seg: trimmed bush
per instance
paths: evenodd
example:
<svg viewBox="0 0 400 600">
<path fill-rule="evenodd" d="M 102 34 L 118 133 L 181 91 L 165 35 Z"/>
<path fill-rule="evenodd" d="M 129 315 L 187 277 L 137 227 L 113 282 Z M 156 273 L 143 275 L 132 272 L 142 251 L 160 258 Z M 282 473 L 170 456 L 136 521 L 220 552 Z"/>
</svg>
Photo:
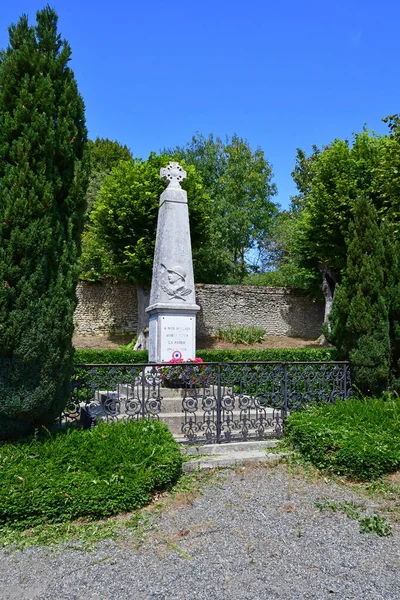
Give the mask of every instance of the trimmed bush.
<svg viewBox="0 0 400 600">
<path fill-rule="evenodd" d="M 28 528 L 45 522 L 52 523 L 79 518 L 100 518 L 141 507 L 149 502 L 154 491 L 165 487 L 179 478 L 181 472 L 182 460 L 179 447 L 166 426 L 158 421 L 144 421 L 137 422 L 121 422 L 113 424 L 100 424 L 92 430 L 70 428 L 45 437 L 36 437 L 17 443 L 0 443 L 1 480 L 0 485 L 0 523 L 16 528 Z"/>
<path fill-rule="evenodd" d="M 336 360 L 336 350 L 333 348 L 300 348 L 296 349 L 275 349 L 245 350 L 200 350 L 196 352 L 197 357 L 202 358 L 204 362 L 237 362 L 266 361 L 285 362 L 298 361 L 303 362 L 328 361 L 332 361 Z M 108 349 L 102 350 L 81 349 L 74 352 L 74 364 L 119 364 L 143 364 L 148 362 L 148 351 L 133 351 L 125 349 L 112 350 Z"/>
<path fill-rule="evenodd" d="M 74 364 L 97 364 L 101 363 L 108 364 L 128 364 L 133 363 L 144 364 L 148 362 L 148 351 L 133 351 L 125 348 L 123 349 L 83 349 L 75 350 L 74 355 Z"/>
<path fill-rule="evenodd" d="M 284 362 L 291 362 L 298 361 L 302 362 L 331 361 L 336 360 L 336 352 L 334 348 L 300 348 L 296 349 L 287 349 L 233 350 L 200 350 L 196 353 L 198 357 L 202 358 L 204 362 L 244 362 L 261 361 Z"/>
<path fill-rule="evenodd" d="M 400 469 L 400 399 L 368 398 L 370 399 L 354 399 L 338 402 L 333 405 L 313 406 L 289 416 L 286 422 L 285 433 L 295 448 L 308 460 L 318 468 L 327 469 L 335 473 L 352 477 L 362 480 L 371 480 L 380 476 Z"/>
</svg>

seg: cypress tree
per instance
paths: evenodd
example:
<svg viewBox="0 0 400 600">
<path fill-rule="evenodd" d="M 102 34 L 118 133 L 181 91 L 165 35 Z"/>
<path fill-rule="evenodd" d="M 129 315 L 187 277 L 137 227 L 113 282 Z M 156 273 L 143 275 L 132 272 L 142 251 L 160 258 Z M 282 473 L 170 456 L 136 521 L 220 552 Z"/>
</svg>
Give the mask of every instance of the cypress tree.
<svg viewBox="0 0 400 600">
<path fill-rule="evenodd" d="M 390 376 L 390 360 L 391 354 L 389 316 L 389 306 L 386 281 L 388 276 L 385 270 L 385 246 L 382 230 L 379 226 L 376 211 L 371 201 L 365 196 L 361 196 L 355 201 L 353 219 L 350 224 L 347 241 L 347 257 L 346 274 L 342 282 L 337 288 L 330 318 L 331 326 L 330 340 L 335 344 L 342 359 L 350 360 L 353 380 L 356 390 L 369 395 L 379 393 L 388 387 Z"/>
<path fill-rule="evenodd" d="M 381 229 L 384 246 L 384 260 L 385 278 L 384 287 L 386 300 L 389 312 L 389 325 L 390 345 L 391 351 L 390 355 L 391 365 L 390 388 L 400 393 L 400 243 L 398 239 L 398 232 L 396 229 L 396 223 L 391 223 L 386 220 L 381 223 Z"/>
<path fill-rule="evenodd" d="M 26 15 L 9 28 L 9 47 L 0 53 L 0 440 L 26 434 L 37 426 L 51 423 L 69 400 L 72 363 L 73 314 L 76 304 L 77 265 L 88 175 L 87 142 L 83 103 L 72 70 L 68 67 L 71 51 L 69 45 L 57 32 L 58 15 L 48 6 L 36 14 L 36 26 L 30 26 Z"/>
</svg>

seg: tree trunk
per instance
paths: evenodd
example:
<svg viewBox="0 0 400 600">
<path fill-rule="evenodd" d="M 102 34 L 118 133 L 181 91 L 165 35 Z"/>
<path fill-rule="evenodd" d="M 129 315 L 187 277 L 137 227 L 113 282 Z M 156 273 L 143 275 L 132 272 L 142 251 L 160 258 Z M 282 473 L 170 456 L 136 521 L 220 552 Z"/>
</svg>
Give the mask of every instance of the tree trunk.
<svg viewBox="0 0 400 600">
<path fill-rule="evenodd" d="M 137 340 L 133 350 L 148 350 L 148 316 L 145 310 L 148 306 L 149 302 L 149 290 L 140 285 L 136 285 L 137 292 L 138 314 L 137 336 Z"/>
<path fill-rule="evenodd" d="M 336 274 L 327 267 L 321 265 L 320 269 L 322 274 L 322 290 L 325 300 L 324 320 L 324 324 L 327 328 L 330 332 L 329 316 L 332 308 L 334 297 L 335 288 L 337 283 L 337 278 Z M 328 344 L 324 334 L 322 334 L 319 339 L 319 343 L 323 346 Z"/>
</svg>

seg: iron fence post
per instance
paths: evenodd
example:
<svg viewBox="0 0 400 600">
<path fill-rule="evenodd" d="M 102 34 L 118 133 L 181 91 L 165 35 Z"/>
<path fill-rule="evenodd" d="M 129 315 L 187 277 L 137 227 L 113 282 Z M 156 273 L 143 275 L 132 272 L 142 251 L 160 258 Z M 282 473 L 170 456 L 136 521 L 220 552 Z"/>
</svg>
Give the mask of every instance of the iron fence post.
<svg viewBox="0 0 400 600">
<path fill-rule="evenodd" d="M 146 371 L 146 367 L 147 366 L 143 365 L 142 370 L 142 403 L 141 401 L 142 407 L 141 405 L 142 419 L 146 418 L 145 417 L 145 403 L 146 383 L 146 379 L 145 375 Z"/>
<path fill-rule="evenodd" d="M 218 363 L 217 368 L 217 412 L 216 435 L 216 442 L 219 443 L 221 442 L 221 401 L 222 397 L 221 390 L 221 365 L 222 364 Z"/>
<path fill-rule="evenodd" d="M 344 364 L 344 371 L 343 376 L 344 374 L 344 394 L 343 398 L 346 399 L 347 397 L 347 364 Z"/>
<path fill-rule="evenodd" d="M 283 364 L 284 370 L 283 392 L 283 401 L 282 414 L 282 418 L 283 422 L 286 419 L 287 415 L 287 381 L 288 383 L 287 376 L 288 376 L 287 369 L 287 364 L 286 362 Z"/>
</svg>

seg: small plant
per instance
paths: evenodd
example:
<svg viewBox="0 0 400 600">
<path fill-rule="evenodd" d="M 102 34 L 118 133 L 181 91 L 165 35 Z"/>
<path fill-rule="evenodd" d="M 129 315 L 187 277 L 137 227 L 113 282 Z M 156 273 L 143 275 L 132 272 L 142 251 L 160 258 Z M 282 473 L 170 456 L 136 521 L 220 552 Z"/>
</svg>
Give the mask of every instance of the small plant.
<svg viewBox="0 0 400 600">
<path fill-rule="evenodd" d="M 358 520 L 360 516 L 360 511 L 365 509 L 364 505 L 357 505 L 356 503 L 349 501 L 337 502 L 326 499 L 321 503 L 316 503 L 315 506 L 321 510 L 329 510 L 333 512 L 344 512 L 347 516 L 349 518 L 353 520 Z"/>
<path fill-rule="evenodd" d="M 137 336 L 134 336 L 132 340 L 128 344 L 120 346 L 120 349 L 126 351 L 134 351 L 134 348 L 137 340 Z"/>
<path fill-rule="evenodd" d="M 385 518 L 378 514 L 368 515 L 364 516 L 359 519 L 360 529 L 360 533 L 369 533 L 374 534 L 380 537 L 388 537 L 392 536 L 392 529 L 390 524 Z"/>
<path fill-rule="evenodd" d="M 261 343 L 266 333 L 265 330 L 256 326 L 243 326 L 235 327 L 234 325 L 230 324 L 227 329 L 219 329 L 217 333 L 218 339 L 229 342 L 235 344 L 246 344 Z"/>
<path fill-rule="evenodd" d="M 362 515 L 361 513 L 366 510 L 364 504 L 359 504 L 349 501 L 338 502 L 326 499 L 322 502 L 318 503 L 314 505 L 321 510 L 329 510 L 333 512 L 344 512 L 350 520 L 358 520 L 361 534 L 373 534 L 382 537 L 388 537 L 392 535 L 392 529 L 390 524 L 385 517 L 378 514 L 368 515 Z"/>
</svg>

